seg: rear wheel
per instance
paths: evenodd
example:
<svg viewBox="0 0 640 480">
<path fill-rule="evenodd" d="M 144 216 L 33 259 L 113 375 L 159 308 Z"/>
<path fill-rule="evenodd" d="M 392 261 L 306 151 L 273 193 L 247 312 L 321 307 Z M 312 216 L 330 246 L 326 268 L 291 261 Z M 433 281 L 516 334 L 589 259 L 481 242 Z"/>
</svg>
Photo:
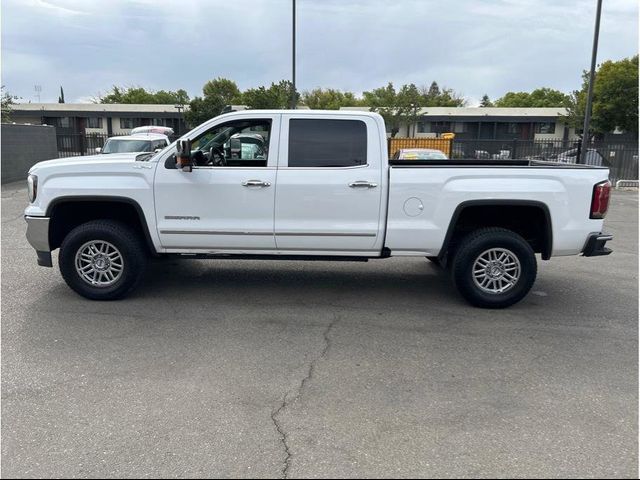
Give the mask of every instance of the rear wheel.
<svg viewBox="0 0 640 480">
<path fill-rule="evenodd" d="M 537 265 L 535 255 L 530 245 L 519 235 L 509 230 L 498 228 L 489 228 L 479 230 L 467 236 L 460 244 L 453 260 L 452 273 L 454 283 L 464 298 L 473 305 L 486 308 L 504 308 L 516 303 L 526 296 L 534 283 L 537 273 Z"/>
<path fill-rule="evenodd" d="M 139 236 L 124 224 L 109 220 L 96 220 L 81 225 L 72 230 L 64 239 L 60 248 L 59 265 L 62 275 L 69 287 L 86 298 L 97 300 L 111 300 L 123 297 L 139 284 L 143 277 L 147 262 L 147 254 Z"/>
</svg>

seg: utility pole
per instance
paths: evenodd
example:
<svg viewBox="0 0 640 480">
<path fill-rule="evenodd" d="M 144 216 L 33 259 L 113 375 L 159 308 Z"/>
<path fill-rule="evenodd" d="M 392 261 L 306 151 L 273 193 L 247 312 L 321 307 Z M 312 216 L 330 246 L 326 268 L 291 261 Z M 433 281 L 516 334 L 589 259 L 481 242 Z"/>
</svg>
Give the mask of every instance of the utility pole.
<svg viewBox="0 0 640 480">
<path fill-rule="evenodd" d="M 295 109 L 297 101 L 296 86 L 296 0 L 292 0 L 292 90 L 291 99 L 290 103 L 291 109 Z"/>
<path fill-rule="evenodd" d="M 602 4 L 602 0 L 597 0 L 597 5 L 592 55 L 587 97 L 586 102 L 585 115 L 583 129 L 583 133 L 580 163 L 584 163 L 584 158 L 586 158 L 589 136 L 589 129 L 592 105 L 593 89 L 594 88 L 596 63 L 600 23 Z"/>
</svg>

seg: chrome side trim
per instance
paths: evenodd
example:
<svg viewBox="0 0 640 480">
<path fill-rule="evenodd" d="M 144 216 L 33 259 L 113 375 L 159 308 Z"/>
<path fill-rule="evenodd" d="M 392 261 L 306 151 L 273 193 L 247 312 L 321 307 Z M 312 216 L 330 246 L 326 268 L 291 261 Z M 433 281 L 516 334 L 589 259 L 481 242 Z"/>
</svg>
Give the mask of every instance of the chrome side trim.
<svg viewBox="0 0 640 480">
<path fill-rule="evenodd" d="M 216 231 L 194 230 L 161 230 L 160 233 L 169 235 L 178 234 L 205 235 L 249 235 L 268 236 L 272 236 L 274 232 L 259 232 L 237 231 Z"/>
<path fill-rule="evenodd" d="M 260 236 L 265 236 L 274 235 L 274 232 L 258 232 L 236 231 L 223 231 L 185 230 L 161 230 L 160 233 L 169 235 L 178 234 L 209 235 L 246 235 L 251 236 L 255 235 Z M 376 237 L 377 233 L 352 233 L 330 232 L 311 233 L 301 232 L 276 232 L 275 235 L 280 236 L 293 236 L 316 237 Z"/>
<path fill-rule="evenodd" d="M 365 233 L 359 232 L 353 233 L 331 232 L 308 233 L 304 232 L 276 232 L 275 235 L 278 236 L 299 236 L 322 237 L 376 237 L 378 233 Z"/>
<path fill-rule="evenodd" d="M 27 223 L 27 228 L 26 237 L 30 245 L 38 252 L 49 252 L 50 250 L 48 234 L 49 236 L 49 229 L 50 217 L 38 217 L 24 216 Z"/>
</svg>

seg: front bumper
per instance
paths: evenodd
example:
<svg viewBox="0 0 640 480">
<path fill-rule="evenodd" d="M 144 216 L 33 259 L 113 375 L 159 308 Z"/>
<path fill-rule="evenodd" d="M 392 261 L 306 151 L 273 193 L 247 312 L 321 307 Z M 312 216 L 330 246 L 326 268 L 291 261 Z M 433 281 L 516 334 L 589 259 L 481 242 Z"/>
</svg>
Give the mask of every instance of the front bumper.
<svg viewBox="0 0 640 480">
<path fill-rule="evenodd" d="M 37 256 L 37 261 L 40 266 L 52 267 L 51 249 L 49 243 L 49 227 L 50 217 L 37 217 L 25 216 L 27 227 L 26 237 L 31 246 L 36 250 Z"/>
<path fill-rule="evenodd" d="M 583 256 L 587 257 L 594 256 L 600 256 L 612 254 L 612 250 L 606 247 L 605 246 L 606 242 L 612 240 L 613 238 L 612 234 L 602 233 L 593 233 L 589 235 L 589 236 L 582 252 Z"/>
</svg>

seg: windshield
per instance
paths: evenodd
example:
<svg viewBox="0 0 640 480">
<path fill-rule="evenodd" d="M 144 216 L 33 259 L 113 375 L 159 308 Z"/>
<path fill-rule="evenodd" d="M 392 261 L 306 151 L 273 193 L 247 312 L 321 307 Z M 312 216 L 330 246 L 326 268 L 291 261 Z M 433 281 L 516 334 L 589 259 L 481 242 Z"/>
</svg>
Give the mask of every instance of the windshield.
<svg viewBox="0 0 640 480">
<path fill-rule="evenodd" d="M 148 140 L 139 140 L 117 139 L 108 139 L 101 152 L 105 154 L 112 153 L 119 153 L 142 152 L 152 152 L 152 142 Z"/>
</svg>

